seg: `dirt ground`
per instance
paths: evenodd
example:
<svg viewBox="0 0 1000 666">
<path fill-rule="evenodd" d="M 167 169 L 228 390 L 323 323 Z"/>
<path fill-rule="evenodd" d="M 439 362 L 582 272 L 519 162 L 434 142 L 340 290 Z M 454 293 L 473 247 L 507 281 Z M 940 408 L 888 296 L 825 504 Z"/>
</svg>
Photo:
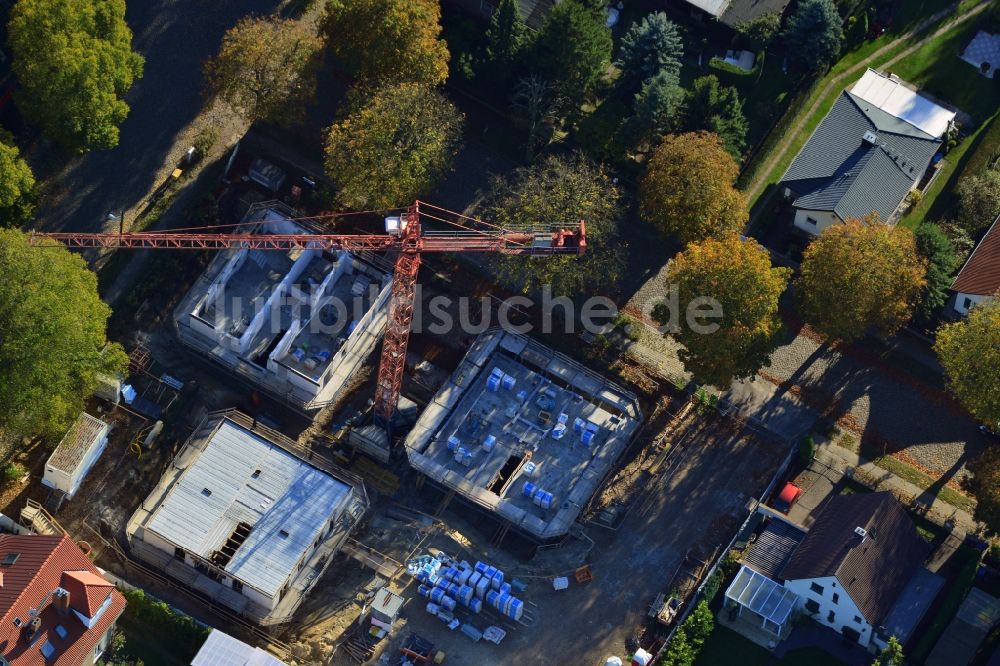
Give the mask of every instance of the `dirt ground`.
<svg viewBox="0 0 1000 666">
<path fill-rule="evenodd" d="M 735 432 L 720 420 L 691 413 L 676 424 L 670 438 L 680 443 L 661 470 L 634 504 L 616 532 L 590 523 L 583 536 L 525 559 L 523 545 L 511 534 L 499 548 L 491 544 L 495 524 L 455 499 L 434 525 L 414 526 L 375 518 L 358 540 L 400 560 L 417 549 L 438 548 L 463 559 L 489 561 L 528 585 L 521 597 L 536 620 L 526 626 L 487 613 L 467 618 L 481 630 L 493 623 L 509 631 L 501 646 L 483 641 L 476 643 L 422 610 L 427 601 L 416 594 L 416 585 L 405 574 L 392 581 L 390 587 L 406 599 L 398 627 L 378 645 L 382 654 L 394 654 L 411 631 L 420 634 L 446 653 L 448 664 L 480 665 L 547 662 L 558 654 L 561 663 L 598 664 L 613 653 L 624 657 L 627 643 L 646 627 L 648 606 L 683 567 L 687 554 L 694 560 L 706 560 L 726 544 L 746 515 L 747 504 L 765 489 L 787 451 L 744 432 Z M 307 642 L 324 641 L 328 647 L 360 611 L 365 593 L 375 590 L 384 580 L 352 563 L 335 563 L 321 583 L 301 632 Z M 440 496 L 429 491 L 415 493 L 409 476 L 394 502 L 433 513 Z M 587 563 L 595 580 L 581 585 L 571 579 L 574 568 Z M 570 589 L 554 591 L 551 577 L 570 574 Z M 328 664 L 357 664 L 345 651 L 339 649 Z M 641 452 L 634 460 L 650 459 Z"/>
</svg>

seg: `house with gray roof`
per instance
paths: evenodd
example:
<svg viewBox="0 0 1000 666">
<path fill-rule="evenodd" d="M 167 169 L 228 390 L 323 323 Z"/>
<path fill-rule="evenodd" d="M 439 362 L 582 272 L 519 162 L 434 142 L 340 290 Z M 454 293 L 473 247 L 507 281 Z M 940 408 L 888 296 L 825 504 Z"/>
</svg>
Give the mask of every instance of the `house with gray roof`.
<svg viewBox="0 0 1000 666">
<path fill-rule="evenodd" d="M 237 412 L 210 415 L 190 437 L 156 487 L 131 518 L 126 529 L 132 554 L 184 585 L 258 624 L 273 625 L 287 620 L 315 584 L 365 512 L 369 504 L 361 480 L 303 451 L 292 441 Z"/>
<path fill-rule="evenodd" d="M 829 226 L 851 219 L 862 219 L 874 212 L 884 222 L 894 223 L 910 191 L 916 188 L 936 159 L 945 134 L 953 123 L 956 113 L 921 95 L 894 75 L 868 70 L 860 80 L 843 92 L 784 174 L 778 189 L 794 206 L 794 227 L 814 236 Z"/>
<path fill-rule="evenodd" d="M 705 17 L 717 20 L 732 28 L 770 13 L 782 15 L 789 4 L 791 0 L 683 0 L 691 9 L 692 16 L 699 19 Z"/>
</svg>

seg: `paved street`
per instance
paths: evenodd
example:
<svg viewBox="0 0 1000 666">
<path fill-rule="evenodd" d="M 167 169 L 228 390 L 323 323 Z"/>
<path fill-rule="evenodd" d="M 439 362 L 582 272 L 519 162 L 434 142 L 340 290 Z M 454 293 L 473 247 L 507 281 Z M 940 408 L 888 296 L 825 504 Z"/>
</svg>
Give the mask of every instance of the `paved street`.
<svg viewBox="0 0 1000 666">
<path fill-rule="evenodd" d="M 39 177 L 51 183 L 38 212 L 37 227 L 48 230 L 70 229 L 80 231 L 99 230 L 108 211 L 122 208 L 131 209 L 173 169 L 186 146 L 174 147 L 175 137 L 195 119 L 202 108 L 202 62 L 217 51 L 223 33 L 245 14 L 269 14 L 282 3 L 277 0 L 145 0 L 129 3 L 126 18 L 134 33 L 133 47 L 146 58 L 144 76 L 133 87 L 126 98 L 132 110 L 121 128 L 120 142 L 117 148 L 107 151 L 96 151 L 72 160 L 53 173 L 51 165 L 60 161 L 41 148 L 29 156 Z"/>
<path fill-rule="evenodd" d="M 768 423 L 769 427 L 790 438 L 801 437 L 823 413 L 855 437 L 885 442 L 889 451 L 896 451 L 898 457 L 934 475 L 956 480 L 966 475 L 965 463 L 987 444 L 976 425 L 939 386 L 934 386 L 904 370 L 889 365 L 870 352 L 854 347 L 843 350 L 821 343 L 816 335 L 805 329 L 773 353 L 770 367 L 764 369 L 754 380 L 734 384 L 727 397 L 742 407 L 744 412 Z M 644 360 L 654 364 L 669 377 L 686 377 L 677 355 L 677 345 L 649 329 L 634 352 Z M 631 311 L 649 313 L 652 304 L 664 297 L 664 274 L 663 270 L 634 295 L 628 306 Z"/>
</svg>

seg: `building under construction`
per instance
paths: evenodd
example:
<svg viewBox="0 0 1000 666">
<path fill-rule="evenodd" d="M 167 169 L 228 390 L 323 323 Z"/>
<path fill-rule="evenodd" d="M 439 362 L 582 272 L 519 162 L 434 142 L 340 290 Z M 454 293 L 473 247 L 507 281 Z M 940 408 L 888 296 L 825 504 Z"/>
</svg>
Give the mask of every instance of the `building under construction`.
<svg viewBox="0 0 1000 666">
<path fill-rule="evenodd" d="M 640 427 L 642 417 L 636 396 L 571 359 L 524 336 L 493 328 L 479 337 L 456 370 L 421 415 L 404 443 L 411 466 L 432 482 L 486 510 L 533 541 L 546 542 L 565 536 Z"/>
<path fill-rule="evenodd" d="M 353 373 L 357 371 L 375 348 L 385 327 L 387 303 L 391 293 L 391 266 L 373 254 L 315 249 L 265 250 L 244 247 L 220 252 L 174 311 L 179 340 L 265 392 L 299 410 L 311 412 L 333 401 Z M 273 203 L 253 206 L 244 217 L 245 231 L 260 235 L 309 233 L 308 229 L 292 219 L 292 212 L 282 205 Z"/>
<path fill-rule="evenodd" d="M 362 481 L 300 449 L 294 442 L 236 412 L 210 414 L 183 447 L 152 493 L 139 507 L 128 523 L 127 532 L 133 555 L 212 600 L 257 623 L 267 626 L 287 622 L 343 545 L 368 508 L 368 499 Z"/>
</svg>

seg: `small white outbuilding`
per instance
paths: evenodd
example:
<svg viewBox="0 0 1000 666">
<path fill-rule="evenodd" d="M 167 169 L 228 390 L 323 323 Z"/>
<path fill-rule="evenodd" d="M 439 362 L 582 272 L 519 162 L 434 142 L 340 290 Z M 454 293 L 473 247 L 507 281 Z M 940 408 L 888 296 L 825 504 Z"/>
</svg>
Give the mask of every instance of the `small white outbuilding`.
<svg viewBox="0 0 1000 666">
<path fill-rule="evenodd" d="M 81 413 L 52 454 L 46 464 L 42 482 L 45 486 L 64 492 L 69 500 L 81 486 L 83 480 L 103 452 L 107 444 L 111 425 L 86 413 Z"/>
</svg>

